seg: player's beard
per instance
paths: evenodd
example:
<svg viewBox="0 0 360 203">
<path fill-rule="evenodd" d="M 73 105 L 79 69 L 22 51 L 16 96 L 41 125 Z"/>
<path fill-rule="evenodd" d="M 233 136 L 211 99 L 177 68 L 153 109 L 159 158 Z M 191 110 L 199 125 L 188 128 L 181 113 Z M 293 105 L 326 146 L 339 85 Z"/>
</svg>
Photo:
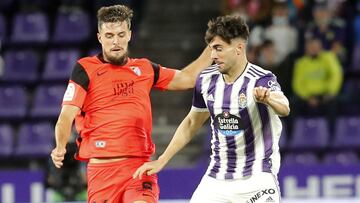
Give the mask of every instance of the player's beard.
<svg viewBox="0 0 360 203">
<path fill-rule="evenodd" d="M 123 65 L 125 64 L 128 57 L 128 51 L 126 51 L 123 55 L 119 56 L 113 56 L 105 54 L 107 56 L 105 56 L 108 62 L 114 65 Z"/>
</svg>

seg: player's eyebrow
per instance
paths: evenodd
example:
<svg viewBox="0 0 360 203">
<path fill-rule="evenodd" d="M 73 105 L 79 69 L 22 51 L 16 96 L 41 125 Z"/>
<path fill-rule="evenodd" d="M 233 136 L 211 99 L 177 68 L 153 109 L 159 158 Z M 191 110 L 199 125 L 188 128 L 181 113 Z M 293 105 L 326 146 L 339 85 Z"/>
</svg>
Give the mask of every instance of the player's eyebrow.
<svg viewBox="0 0 360 203">
<path fill-rule="evenodd" d="M 219 44 L 216 44 L 211 47 L 214 49 L 221 48 L 223 46 Z"/>
</svg>

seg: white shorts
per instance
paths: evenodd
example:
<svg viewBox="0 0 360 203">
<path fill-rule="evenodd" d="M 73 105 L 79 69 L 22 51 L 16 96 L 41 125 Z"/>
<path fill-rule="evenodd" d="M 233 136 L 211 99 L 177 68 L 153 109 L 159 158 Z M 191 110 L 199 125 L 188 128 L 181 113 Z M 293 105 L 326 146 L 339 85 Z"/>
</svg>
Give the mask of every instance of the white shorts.
<svg viewBox="0 0 360 203">
<path fill-rule="evenodd" d="M 234 180 L 218 180 L 211 177 L 204 175 L 202 179 L 194 193 L 190 201 L 190 203 L 248 203 L 281 203 L 280 197 L 281 197 L 277 179 L 273 174 L 264 172 L 252 176 Z"/>
</svg>

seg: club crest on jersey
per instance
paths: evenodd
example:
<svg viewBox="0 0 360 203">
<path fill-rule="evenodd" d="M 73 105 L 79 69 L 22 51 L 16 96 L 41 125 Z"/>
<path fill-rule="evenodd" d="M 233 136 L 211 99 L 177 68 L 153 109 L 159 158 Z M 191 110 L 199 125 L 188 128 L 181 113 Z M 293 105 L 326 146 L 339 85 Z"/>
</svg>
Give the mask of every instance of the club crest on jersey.
<svg viewBox="0 0 360 203">
<path fill-rule="evenodd" d="M 239 101 L 238 99 L 239 105 L 241 108 L 245 108 L 247 105 L 247 98 L 245 94 L 243 93 L 242 92 L 239 96 Z"/>
<path fill-rule="evenodd" d="M 141 71 L 139 67 L 133 66 L 130 67 L 134 73 L 138 76 L 142 75 L 141 74 Z"/>
</svg>

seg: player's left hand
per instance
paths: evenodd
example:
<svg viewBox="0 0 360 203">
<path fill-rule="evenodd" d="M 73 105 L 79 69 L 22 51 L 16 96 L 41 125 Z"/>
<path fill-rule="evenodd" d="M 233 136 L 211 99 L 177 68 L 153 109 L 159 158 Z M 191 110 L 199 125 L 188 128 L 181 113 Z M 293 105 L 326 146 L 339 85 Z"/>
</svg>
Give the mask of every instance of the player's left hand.
<svg viewBox="0 0 360 203">
<path fill-rule="evenodd" d="M 63 165 L 63 161 L 66 153 L 66 149 L 64 148 L 56 148 L 52 150 L 51 155 L 52 160 L 56 168 L 61 168 Z"/>
<path fill-rule="evenodd" d="M 142 166 L 137 169 L 133 175 L 133 177 L 134 179 L 138 177 L 140 178 L 138 179 L 142 179 L 143 174 L 146 173 L 148 176 L 159 172 L 165 165 L 161 160 L 157 160 L 149 162 L 143 164 Z"/>
<path fill-rule="evenodd" d="M 259 86 L 260 87 L 255 87 L 253 90 L 254 97 L 256 101 L 264 104 L 268 104 L 270 97 L 270 89 L 269 89 L 265 87 Z"/>
</svg>

